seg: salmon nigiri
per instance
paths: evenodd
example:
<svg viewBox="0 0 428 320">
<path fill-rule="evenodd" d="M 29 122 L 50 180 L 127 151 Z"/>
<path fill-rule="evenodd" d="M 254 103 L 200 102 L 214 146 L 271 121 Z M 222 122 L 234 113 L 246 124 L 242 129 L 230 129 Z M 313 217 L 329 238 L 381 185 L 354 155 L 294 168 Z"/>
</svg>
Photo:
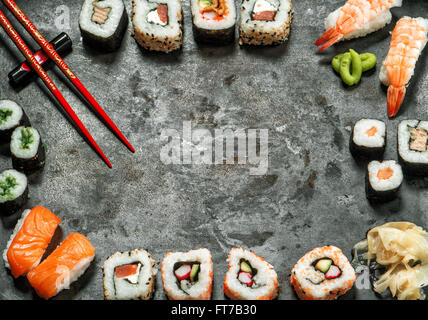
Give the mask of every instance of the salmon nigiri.
<svg viewBox="0 0 428 320">
<path fill-rule="evenodd" d="M 397 23 L 393 31 L 389 51 L 387 56 L 383 63 L 379 77 L 382 83 L 388 87 L 387 99 L 388 113 L 389 117 L 394 117 L 398 112 L 404 99 L 406 91 L 406 86 L 414 73 L 415 66 L 418 59 L 427 42 L 428 24 L 428 19 L 418 18 L 402 17 Z"/>
<path fill-rule="evenodd" d="M 402 0 L 348 0 L 342 7 L 333 12 L 326 18 L 325 22 L 326 32 L 316 41 L 315 45 L 320 46 L 319 53 L 339 41 L 365 36 L 382 28 L 391 22 L 392 16 L 390 9 L 394 7 L 400 7 L 402 4 Z"/>
<path fill-rule="evenodd" d="M 72 233 L 37 267 L 27 274 L 27 278 L 32 286 L 41 298 L 48 299 L 54 296 L 62 290 L 68 288 L 70 284 L 78 279 L 87 269 L 94 258 L 95 254 L 95 249 L 87 238 L 81 234 L 77 233 Z"/>
<path fill-rule="evenodd" d="M 6 267 L 10 269 L 13 276 L 16 278 L 27 273 L 36 267 L 40 263 L 41 259 L 47 248 L 54 234 L 56 229 L 61 221 L 56 215 L 44 207 L 37 206 L 31 210 L 25 210 L 22 215 L 22 218 L 19 220 L 4 252 L 3 257 Z"/>
</svg>

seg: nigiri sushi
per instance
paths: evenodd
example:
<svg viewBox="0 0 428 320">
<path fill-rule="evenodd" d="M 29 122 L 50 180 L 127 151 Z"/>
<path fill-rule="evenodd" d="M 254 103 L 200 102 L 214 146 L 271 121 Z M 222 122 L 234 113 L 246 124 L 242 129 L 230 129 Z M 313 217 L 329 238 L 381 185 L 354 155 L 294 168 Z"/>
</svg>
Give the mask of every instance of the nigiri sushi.
<svg viewBox="0 0 428 320">
<path fill-rule="evenodd" d="M 21 218 L 18 222 L 3 254 L 5 266 L 11 270 L 12 275 L 16 278 L 27 273 L 33 269 L 38 265 L 56 230 L 61 221 L 56 215 L 44 207 L 37 206 L 31 210 L 24 210 Z"/>
<path fill-rule="evenodd" d="M 397 23 L 393 31 L 389 51 L 387 56 L 383 63 L 379 77 L 381 82 L 388 87 L 387 100 L 388 113 L 389 117 L 394 117 L 398 112 L 404 99 L 407 84 L 410 80 L 414 73 L 415 66 L 418 59 L 427 42 L 428 24 L 428 19 L 418 18 L 402 17 Z"/>
<path fill-rule="evenodd" d="M 392 16 L 390 9 L 394 7 L 401 7 L 403 0 L 348 0 L 344 5 L 333 12 L 326 18 L 325 23 L 326 32 L 315 42 L 315 46 L 321 46 L 318 53 L 338 42 L 342 40 L 346 40 L 365 36 L 382 28 L 391 22 Z"/>
<path fill-rule="evenodd" d="M 67 289 L 71 283 L 77 280 L 86 270 L 94 258 L 95 254 L 95 249 L 87 238 L 81 234 L 77 233 L 72 233 L 62 242 L 60 246 L 55 249 L 41 264 L 27 274 L 27 278 L 32 286 L 40 297 L 47 299 L 51 298 L 64 289 Z"/>
</svg>

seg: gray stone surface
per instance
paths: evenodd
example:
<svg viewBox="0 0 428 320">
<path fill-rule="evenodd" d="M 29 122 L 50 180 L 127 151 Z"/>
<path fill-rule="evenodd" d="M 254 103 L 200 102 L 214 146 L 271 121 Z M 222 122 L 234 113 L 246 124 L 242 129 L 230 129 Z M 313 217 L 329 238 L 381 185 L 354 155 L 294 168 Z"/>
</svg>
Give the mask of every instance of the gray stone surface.
<svg viewBox="0 0 428 320">
<path fill-rule="evenodd" d="M 226 257 L 231 247 L 243 246 L 252 250 L 274 265 L 280 280 L 280 299 L 296 299 L 288 280 L 290 270 L 299 258 L 314 247 L 331 244 L 338 246 L 350 257 L 353 244 L 363 238 L 368 229 L 388 221 L 405 220 L 427 227 L 427 180 L 405 180 L 399 200 L 380 206 L 371 207 L 365 198 L 363 165 L 356 163 L 347 150 L 351 124 L 364 116 L 387 121 L 388 139 L 386 159 L 396 159 L 396 128 L 399 121 L 406 118 L 427 119 L 428 81 L 427 49 L 422 57 L 407 93 L 406 100 L 398 117 L 388 121 L 386 111 L 386 94 L 378 79 L 379 65 L 374 73 L 365 74 L 359 86 L 346 89 L 328 64 L 333 56 L 350 48 L 363 52 L 374 52 L 382 62 L 389 48 L 389 34 L 397 18 L 404 15 L 428 17 L 427 1 L 405 1 L 403 8 L 393 9 L 394 23 L 365 38 L 341 43 L 318 55 L 313 43 L 323 31 L 323 20 L 329 12 L 342 4 L 342 0 L 317 1 L 309 0 L 294 1 L 295 13 L 290 39 L 285 45 L 269 48 L 239 48 L 238 44 L 224 47 L 200 47 L 193 41 L 189 1 L 184 1 L 184 46 L 181 52 L 170 55 L 143 53 L 128 32 L 119 51 L 112 54 L 101 54 L 81 44 L 78 17 L 81 1 L 16 1 L 48 39 L 63 31 L 69 32 L 75 49 L 65 60 L 138 150 L 131 154 L 90 111 L 70 87 L 58 70 L 48 72 L 113 163 L 113 169 L 107 168 L 63 116 L 39 79 L 18 92 L 10 87 L 6 75 L 22 58 L 4 32 L 0 32 L 0 98 L 15 100 L 24 107 L 34 125 L 39 129 L 48 149 L 46 167 L 41 175 L 31 177 L 29 208 L 40 203 L 62 218 L 62 238 L 73 231 L 86 234 L 96 248 L 96 259 L 84 276 L 69 289 L 58 295 L 55 299 L 102 299 L 102 263 L 112 252 L 144 247 L 152 253 L 159 266 L 164 255 L 169 251 L 206 247 L 212 251 L 215 268 L 213 298 L 223 300 L 222 281 L 227 268 Z M 249 176 L 249 165 L 164 165 L 160 160 L 160 131 L 168 127 L 181 130 L 183 121 L 192 120 L 195 128 L 269 128 L 269 170 L 265 176 Z M 37 297 L 24 279 L 14 280 L 2 266 L 0 272 L 0 299 L 29 299 Z M 56 7 L 67 4 L 71 14 L 71 29 L 58 30 L 53 23 L 58 15 Z M 16 221 L 16 215 L 0 222 L 0 247 L 4 248 Z M 343 298 L 376 298 L 370 290 L 353 290 Z M 29 44 L 35 45 L 11 15 L 6 14 Z M 165 299 L 159 274 L 155 299 Z M 12 166 L 9 157 L 0 156 L 0 169 Z M 130 14 L 131 2 L 125 1 Z"/>
</svg>

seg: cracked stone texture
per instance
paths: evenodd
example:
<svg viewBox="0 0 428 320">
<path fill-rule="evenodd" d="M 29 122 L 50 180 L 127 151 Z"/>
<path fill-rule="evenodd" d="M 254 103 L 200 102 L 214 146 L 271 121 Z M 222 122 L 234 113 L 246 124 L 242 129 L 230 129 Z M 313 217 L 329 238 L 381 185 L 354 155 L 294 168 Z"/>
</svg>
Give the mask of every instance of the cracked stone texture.
<svg viewBox="0 0 428 320">
<path fill-rule="evenodd" d="M 427 227 L 428 180 L 405 180 L 399 200 L 380 206 L 370 206 L 365 197 L 364 182 L 364 165 L 355 162 L 347 148 L 352 123 L 363 117 L 383 119 L 387 123 L 388 143 L 385 159 L 396 159 L 396 129 L 399 121 L 408 118 L 427 119 L 428 79 L 427 49 L 421 58 L 398 117 L 388 121 L 386 111 L 386 94 L 378 79 L 379 66 L 389 47 L 389 33 L 400 16 L 428 16 L 426 1 L 405 1 L 403 8 L 393 8 L 394 22 L 381 30 L 364 38 L 340 43 L 318 55 L 313 43 L 323 31 L 323 21 L 327 14 L 343 4 L 342 0 L 317 1 L 307 0 L 294 1 L 295 14 L 289 42 L 277 47 L 240 49 L 238 44 L 222 47 L 198 46 L 193 40 L 189 2 L 184 0 L 184 46 L 181 52 L 168 55 L 143 52 L 128 32 L 119 51 L 111 54 L 102 54 L 82 44 L 78 24 L 81 1 L 30 1 L 16 1 L 49 40 L 64 30 L 73 40 L 74 50 L 65 60 L 137 149 L 131 154 L 90 111 L 57 69 L 49 72 L 56 84 L 112 162 L 114 169 L 108 169 L 65 118 L 39 79 L 17 91 L 10 87 L 6 75 L 22 58 L 4 32 L 0 32 L 1 71 L 0 98 L 15 100 L 24 107 L 34 126 L 38 128 L 47 146 L 47 160 L 44 173 L 30 177 L 30 199 L 27 206 L 44 205 L 63 219 L 57 242 L 71 232 L 80 232 L 86 235 L 96 248 L 96 258 L 84 276 L 54 299 L 103 299 L 102 280 L 102 262 L 113 252 L 144 248 L 153 254 L 158 266 L 167 252 L 203 247 L 209 248 L 213 254 L 214 270 L 213 299 L 223 299 L 222 282 L 227 269 L 226 258 L 231 247 L 243 246 L 262 256 L 276 268 L 280 283 L 280 299 L 297 299 L 287 280 L 290 270 L 299 258 L 314 247 L 333 244 L 343 249 L 350 259 L 353 244 L 362 239 L 368 229 L 389 221 L 406 220 Z M 182 130 L 183 121 L 190 121 L 197 128 L 269 128 L 269 170 L 265 176 L 249 176 L 249 165 L 165 165 L 160 161 L 161 131 L 167 128 Z M 365 74 L 357 87 L 345 88 L 329 64 L 333 56 L 349 49 L 377 54 L 379 62 L 376 71 Z M 24 279 L 13 280 L 5 268 L 0 267 L 0 299 L 31 299 L 37 297 Z M 17 219 L 15 215 L 0 222 L 0 247 L 4 248 Z M 54 24 L 60 5 L 65 5 L 70 9 L 71 28 L 58 29 Z M 376 297 L 371 290 L 354 289 L 342 298 L 370 299 Z M 9 12 L 5 12 L 28 44 L 38 48 Z M 165 299 L 160 274 L 157 275 L 155 299 Z M 0 168 L 11 167 L 11 161 L 7 156 L 0 156 Z M 131 13 L 131 1 L 126 0 L 127 11 Z"/>
</svg>

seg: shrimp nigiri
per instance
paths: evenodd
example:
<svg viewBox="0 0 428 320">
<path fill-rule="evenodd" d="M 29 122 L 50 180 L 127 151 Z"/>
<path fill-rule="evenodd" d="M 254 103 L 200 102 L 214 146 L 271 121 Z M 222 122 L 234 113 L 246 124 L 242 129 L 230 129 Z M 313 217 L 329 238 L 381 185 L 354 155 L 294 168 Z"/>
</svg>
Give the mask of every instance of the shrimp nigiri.
<svg viewBox="0 0 428 320">
<path fill-rule="evenodd" d="M 78 233 L 72 233 L 38 266 L 27 274 L 27 278 L 32 286 L 40 297 L 47 299 L 52 297 L 62 290 L 66 288 L 81 275 L 85 272 L 94 258 L 95 254 L 95 249 L 86 237 Z"/>
<path fill-rule="evenodd" d="M 382 28 L 391 22 L 392 16 L 390 9 L 393 7 L 400 7 L 402 4 L 402 0 L 348 0 L 345 5 L 330 14 L 325 21 L 326 32 L 315 42 L 316 47 L 322 45 L 318 52 L 320 52 L 338 42 L 344 40 L 365 36 Z"/>
<path fill-rule="evenodd" d="M 418 18 L 403 17 L 397 23 L 392 33 L 392 37 L 388 54 L 382 65 L 379 77 L 381 82 L 388 87 L 387 99 L 388 113 L 389 117 L 394 117 L 397 113 L 403 101 L 406 91 L 406 85 L 410 80 L 414 72 L 415 66 L 418 59 L 427 42 L 428 24 L 428 19 Z"/>
<path fill-rule="evenodd" d="M 31 210 L 25 210 L 22 215 L 22 218 L 19 220 L 4 252 L 3 257 L 6 267 L 10 269 L 12 274 L 16 278 L 25 274 L 34 268 L 40 263 L 41 259 L 53 236 L 57 227 L 61 221 L 56 215 L 44 207 L 37 206 Z"/>
</svg>

